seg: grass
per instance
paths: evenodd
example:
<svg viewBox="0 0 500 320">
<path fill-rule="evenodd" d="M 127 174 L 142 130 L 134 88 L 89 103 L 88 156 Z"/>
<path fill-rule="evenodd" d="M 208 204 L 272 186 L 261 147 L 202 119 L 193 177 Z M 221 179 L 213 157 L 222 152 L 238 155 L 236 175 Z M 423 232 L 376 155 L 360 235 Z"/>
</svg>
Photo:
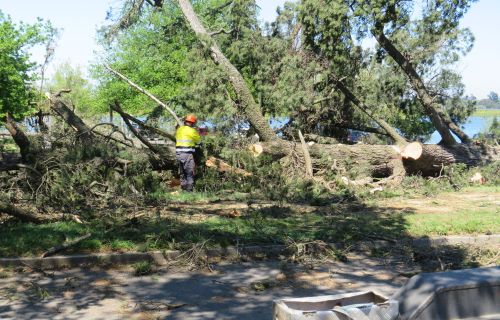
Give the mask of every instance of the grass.
<svg viewBox="0 0 500 320">
<path fill-rule="evenodd" d="M 414 236 L 443 235 L 466 234 L 496 234 L 500 233 L 499 212 L 490 208 L 479 208 L 473 211 L 467 210 L 457 212 L 426 215 L 410 214 L 405 217 L 408 222 L 408 232 Z"/>
<path fill-rule="evenodd" d="M 225 200 L 236 201 L 246 201 L 249 197 L 248 193 L 243 193 L 231 191 L 226 194 L 223 192 L 214 193 L 212 192 L 191 192 L 175 191 L 168 193 L 162 192 L 152 193 L 148 195 L 149 199 L 161 203 L 200 203 L 220 201 L 221 199 Z"/>
<path fill-rule="evenodd" d="M 0 224 L 0 256 L 37 256 L 51 247 L 90 232 L 92 236 L 65 253 L 78 252 L 142 251 L 184 249 L 206 241 L 208 246 L 223 247 L 238 244 L 278 244 L 307 242 L 318 240 L 350 244 L 362 240 L 441 235 L 466 234 L 491 234 L 500 233 L 499 211 L 495 199 L 500 190 L 499 186 L 467 187 L 461 191 L 435 194 L 430 197 L 411 197 L 392 194 L 388 198 L 367 202 L 336 203 L 326 206 L 310 207 L 311 211 L 304 213 L 299 206 L 273 206 L 242 211 L 241 216 L 234 218 L 218 215 L 216 210 L 201 206 L 196 209 L 186 206 L 186 210 L 170 211 L 131 221 L 109 221 L 105 219 L 95 219 L 85 225 L 72 222 L 59 222 L 36 225 L 8 222 Z M 186 194 L 184 200 L 197 198 L 198 194 Z M 224 209 L 224 203 L 216 205 Z"/>
<path fill-rule="evenodd" d="M 150 274 L 153 272 L 153 267 L 151 262 L 149 261 L 142 261 L 134 264 L 131 266 L 134 268 L 134 272 L 135 276 L 142 276 Z"/>
<path fill-rule="evenodd" d="M 487 117 L 500 116 L 500 109 L 477 109 L 472 115 L 472 116 L 483 117 Z"/>
</svg>

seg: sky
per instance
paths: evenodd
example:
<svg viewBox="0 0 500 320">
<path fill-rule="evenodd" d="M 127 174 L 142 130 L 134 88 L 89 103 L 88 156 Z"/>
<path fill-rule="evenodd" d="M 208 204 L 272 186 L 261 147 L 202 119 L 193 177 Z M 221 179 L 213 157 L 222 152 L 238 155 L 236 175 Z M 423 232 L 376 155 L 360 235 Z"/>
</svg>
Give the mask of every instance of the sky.
<svg viewBox="0 0 500 320">
<path fill-rule="evenodd" d="M 57 43 L 53 60 L 47 71 L 49 77 L 52 73 L 56 66 L 64 62 L 69 62 L 85 69 L 95 56 L 95 52 L 100 49 L 95 42 L 96 31 L 105 21 L 106 13 L 110 7 L 118 8 L 121 0 L 91 0 L 81 1 L 59 0 L 0 0 L 0 10 L 5 14 L 9 14 L 14 21 L 32 23 L 39 17 L 50 20 L 56 28 L 62 29 L 61 35 Z M 490 91 L 500 92 L 500 38 L 497 32 L 500 32 L 500 0 L 480 0 L 472 6 L 461 22 L 462 27 L 470 28 L 476 39 L 473 49 L 457 66 L 458 71 L 462 74 L 467 94 L 475 96 L 480 99 L 485 98 Z M 276 15 L 276 7 L 283 4 L 286 0 L 256 0 L 261 10 L 261 20 L 266 21 L 272 21 Z M 33 58 L 40 63 L 44 60 L 44 50 L 40 49 L 33 52 Z"/>
</svg>

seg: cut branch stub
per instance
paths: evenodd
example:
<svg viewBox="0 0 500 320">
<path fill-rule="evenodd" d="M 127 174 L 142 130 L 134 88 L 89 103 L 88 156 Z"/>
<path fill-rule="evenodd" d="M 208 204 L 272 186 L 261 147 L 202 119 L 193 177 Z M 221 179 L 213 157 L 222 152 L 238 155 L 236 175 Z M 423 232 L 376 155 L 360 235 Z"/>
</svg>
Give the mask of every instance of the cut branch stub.
<svg viewBox="0 0 500 320">
<path fill-rule="evenodd" d="M 405 159 L 411 159 L 416 160 L 420 158 L 423 152 L 423 145 L 419 142 L 412 142 L 404 146 L 404 147 L 401 153 L 402 158 Z"/>
<path fill-rule="evenodd" d="M 264 150 L 261 144 L 253 144 L 249 146 L 249 149 L 252 154 L 254 157 L 258 157 L 262 154 Z"/>
</svg>

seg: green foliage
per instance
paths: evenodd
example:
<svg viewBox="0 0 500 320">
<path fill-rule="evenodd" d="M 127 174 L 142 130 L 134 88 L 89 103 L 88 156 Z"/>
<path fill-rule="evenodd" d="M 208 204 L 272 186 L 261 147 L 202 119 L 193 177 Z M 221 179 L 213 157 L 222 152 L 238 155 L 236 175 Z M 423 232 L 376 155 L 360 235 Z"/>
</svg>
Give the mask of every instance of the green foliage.
<svg viewBox="0 0 500 320">
<path fill-rule="evenodd" d="M 5 15 L 0 10 L 0 121 L 4 118 L 7 112 L 11 113 L 16 119 L 22 118 L 33 110 L 30 103 L 34 100 L 34 94 L 33 82 L 36 77 L 32 72 L 36 64 L 30 61 L 29 49 L 36 45 L 47 41 L 56 34 L 50 23 L 45 23 L 41 20 L 32 25 L 25 24 L 21 23 L 17 25 L 11 21 L 10 17 Z"/>
<path fill-rule="evenodd" d="M 132 266 L 134 269 L 134 275 L 137 276 L 142 276 L 150 274 L 153 272 L 153 267 L 151 262 L 149 261 L 142 261 L 134 264 Z"/>
<path fill-rule="evenodd" d="M 488 95 L 488 99 L 494 102 L 499 102 L 499 98 L 497 93 L 493 91 L 491 91 Z"/>
<path fill-rule="evenodd" d="M 79 67 L 73 67 L 70 63 L 66 62 L 56 67 L 55 72 L 50 81 L 49 86 L 50 92 L 57 92 L 62 89 L 71 89 L 71 91 L 63 96 L 63 100 L 68 106 L 73 107 L 77 113 L 85 115 L 94 113 L 93 106 L 95 103 L 92 87 Z"/>
<path fill-rule="evenodd" d="M 164 10 L 146 10 L 144 16 L 131 28 L 125 33 L 120 33 L 115 41 L 109 44 L 104 38 L 100 41 L 107 47 L 105 60 L 116 70 L 123 74 L 135 83 L 144 88 L 161 100 L 167 102 L 179 96 L 187 82 L 186 66 L 190 48 L 194 42 L 194 37 L 188 32 L 180 12 L 176 6 L 170 6 Z M 140 115 L 146 114 L 157 106 L 149 98 L 131 88 L 128 84 L 115 77 L 100 65 L 96 65 L 93 69 L 94 76 L 100 80 L 97 93 L 98 99 L 95 112 L 103 113 L 107 111 L 110 104 L 117 100 L 124 106 L 125 110 L 133 114 Z M 180 114 L 184 111 L 176 102 L 172 108 Z"/>
</svg>

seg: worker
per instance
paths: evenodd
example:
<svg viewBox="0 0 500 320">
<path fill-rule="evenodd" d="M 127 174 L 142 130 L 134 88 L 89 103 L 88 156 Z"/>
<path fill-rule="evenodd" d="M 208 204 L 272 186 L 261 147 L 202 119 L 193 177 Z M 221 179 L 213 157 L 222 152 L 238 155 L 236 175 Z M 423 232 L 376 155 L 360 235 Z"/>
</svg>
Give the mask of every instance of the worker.
<svg viewBox="0 0 500 320">
<path fill-rule="evenodd" d="M 193 114 L 188 114 L 184 119 L 184 125 L 179 127 L 176 132 L 176 158 L 178 162 L 181 182 L 181 189 L 188 192 L 192 192 L 194 187 L 195 163 L 194 155 L 198 148 L 201 140 L 200 134 L 198 132 L 195 127 L 197 122 L 197 117 Z"/>
</svg>

